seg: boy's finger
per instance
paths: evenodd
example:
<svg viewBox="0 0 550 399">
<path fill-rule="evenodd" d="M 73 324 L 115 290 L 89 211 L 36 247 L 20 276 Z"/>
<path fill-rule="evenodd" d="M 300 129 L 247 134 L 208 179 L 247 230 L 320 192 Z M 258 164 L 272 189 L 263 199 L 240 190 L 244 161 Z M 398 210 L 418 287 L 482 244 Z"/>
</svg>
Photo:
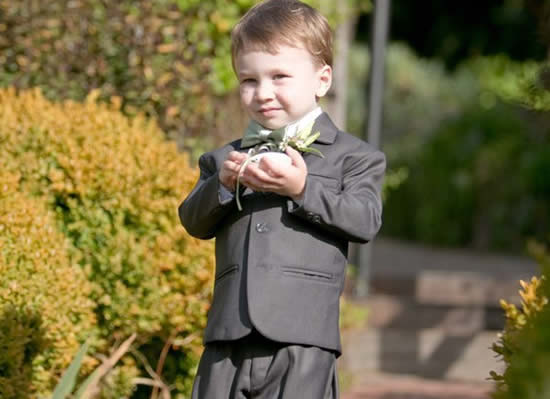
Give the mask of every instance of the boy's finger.
<svg viewBox="0 0 550 399">
<path fill-rule="evenodd" d="M 286 152 L 292 160 L 292 164 L 301 169 L 304 169 L 306 166 L 305 162 L 302 156 L 298 151 L 293 148 L 289 146 L 286 148 Z"/>
<path fill-rule="evenodd" d="M 247 177 L 252 177 L 257 180 L 261 184 L 272 184 L 276 183 L 277 179 L 271 176 L 263 170 L 257 165 L 252 163 L 247 166 L 245 173 L 246 173 Z"/>
<path fill-rule="evenodd" d="M 252 175 L 243 176 L 241 180 L 242 184 L 246 186 L 255 191 L 264 191 L 264 185 L 259 179 Z"/>
<path fill-rule="evenodd" d="M 275 177 L 280 177 L 284 175 L 284 171 L 289 166 L 285 165 L 284 166 L 277 162 L 273 160 L 263 156 L 259 164 L 259 168 L 265 172 L 270 176 Z"/>
<path fill-rule="evenodd" d="M 228 160 L 225 160 L 223 164 L 223 168 L 230 172 L 231 172 L 234 174 L 238 173 L 240 169 L 240 164 L 238 164 L 232 161 Z"/>
<path fill-rule="evenodd" d="M 247 158 L 247 154 L 238 152 L 236 151 L 232 151 L 228 153 L 227 160 L 229 160 L 239 164 L 243 162 Z"/>
</svg>

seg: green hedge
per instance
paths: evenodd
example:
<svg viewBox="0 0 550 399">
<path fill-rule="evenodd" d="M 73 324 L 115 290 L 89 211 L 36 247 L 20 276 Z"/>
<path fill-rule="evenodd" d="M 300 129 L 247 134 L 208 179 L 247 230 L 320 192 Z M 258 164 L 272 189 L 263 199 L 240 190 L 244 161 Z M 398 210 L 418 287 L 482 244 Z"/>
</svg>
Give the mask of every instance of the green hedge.
<svg viewBox="0 0 550 399">
<path fill-rule="evenodd" d="M 493 344 L 493 349 L 505 363 L 505 371 L 501 374 L 492 371 L 491 376 L 497 383 L 496 391 L 492 395 L 494 399 L 542 399 L 550 397 L 550 308 L 548 304 L 550 297 L 550 253 L 546 245 L 530 241 L 528 250 L 537 260 L 541 267 L 541 278 L 533 277 L 529 283 L 521 282 L 521 291 L 522 303 L 520 308 L 503 301 L 502 305 L 506 314 L 506 326 L 497 343 Z M 514 63 L 504 56 L 478 61 L 478 69 L 482 86 L 486 90 L 507 101 L 521 105 L 531 111 L 539 111 L 539 127 L 529 163 L 531 173 L 528 180 L 534 199 L 544 198 L 546 207 L 538 214 L 547 235 L 548 231 L 548 200 L 550 196 L 550 185 L 548 177 L 550 170 L 550 152 L 548 148 L 549 132 L 547 128 L 550 115 L 550 69 L 547 62 L 534 62 Z M 550 16 L 550 2 L 527 2 L 537 12 L 540 37 L 548 46 L 550 37 L 547 21 Z"/>
<path fill-rule="evenodd" d="M 408 179 L 390 195 L 385 206 L 386 219 L 382 231 L 387 234 L 438 245 L 471 247 L 522 252 L 527 238 L 543 239 L 546 233 L 547 221 L 550 214 L 550 186 L 546 177 L 550 174 L 549 154 L 550 138 L 536 129 L 535 119 L 530 121 L 517 107 L 497 103 L 490 109 L 484 109 L 477 104 L 464 110 L 461 115 L 445 121 L 423 145 L 419 151 L 393 163 L 394 167 L 402 166 L 409 170 Z"/>
<path fill-rule="evenodd" d="M 77 350 L 81 341 L 94 331 L 96 324 L 93 303 L 88 297 L 91 291 L 91 286 L 80 267 L 69 259 L 67 253 L 68 243 L 65 237 L 56 229 L 55 216 L 40 199 L 31 198 L 18 190 L 23 176 L 17 173 L 11 173 L 2 168 L 0 172 L 0 291 L 0 398 L 10 399 L 31 397 L 48 390 L 69 364 L 73 353 Z"/>
<path fill-rule="evenodd" d="M 503 57 L 482 57 L 468 61 L 452 72 L 446 71 L 440 61 L 419 58 L 404 43 L 391 43 L 388 48 L 386 89 L 383 108 L 391 111 L 384 114 L 382 145 L 392 170 L 405 170 L 408 175 L 400 186 L 392 190 L 385 205 L 382 234 L 437 245 L 523 252 L 525 240 L 529 238 L 545 239 L 550 212 L 550 139 L 547 130 L 550 115 L 525 109 L 528 105 L 538 110 L 548 109 L 548 92 L 542 85 L 545 69 L 533 62 L 521 64 L 508 61 Z M 369 57 L 366 47 L 355 45 L 350 53 L 349 130 L 358 135 L 365 129 L 361 122 L 366 105 L 364 86 L 368 72 Z"/>
<path fill-rule="evenodd" d="M 52 256 L 61 266 L 47 259 L 37 265 L 28 262 L 27 240 L 12 241 L 10 253 L 3 244 L 1 269 L 24 268 L 26 272 L 0 273 L 0 286 L 4 290 L 25 285 L 27 272 L 45 285 L 22 291 L 21 302 L 31 303 L 33 298 L 43 298 L 49 305 L 52 319 L 72 315 L 67 309 L 83 316 L 70 316 L 76 323 L 70 328 L 64 325 L 58 327 L 55 334 L 68 335 L 63 353 L 51 352 L 21 336 L 21 341 L 10 346 L 39 354 L 35 359 L 28 357 L 16 364 L 17 357 L 4 358 L 0 363 L 24 371 L 26 367 L 42 367 L 46 377 L 32 373 L 30 389 L 43 397 L 62 368 L 67 365 L 84 337 L 93 334 L 95 352 L 104 352 L 135 331 L 138 335 L 138 346 L 150 363 L 155 365 L 162 348 L 169 338 L 175 343 L 167 359 L 163 375 L 175 387 L 174 394 L 179 397 L 189 390 L 191 379 L 201 347 L 201 332 L 205 325 L 211 288 L 214 259 L 212 243 L 198 240 L 186 235 L 177 218 L 177 207 L 182 198 L 193 187 L 199 172 L 189 167 L 188 157 L 177 152 L 175 144 L 166 142 L 163 134 L 153 122 L 140 117 L 129 119 L 118 112 L 118 105 L 97 103 L 93 92 L 84 104 L 73 102 L 51 103 L 37 90 L 18 93 L 13 89 L 0 90 L 0 141 L 3 151 L 3 172 L 12 177 L 12 191 L 30 203 L 23 208 L 41 210 L 53 220 L 48 225 L 28 211 L 12 212 L 19 202 L 1 202 L 10 221 L 27 225 L 39 240 L 33 244 L 42 251 L 57 251 Z M 104 397 L 124 397 L 132 391 L 131 379 L 142 365 L 141 360 L 127 357 L 108 379 L 112 384 L 105 389 Z M 60 295 L 69 290 L 75 297 L 59 296 L 63 306 L 48 302 L 47 292 Z M 13 313 L 13 306 L 5 300 L 0 305 L 0 314 Z M 93 316 L 85 316 L 91 307 L 80 295 L 93 300 Z M 67 275 L 67 288 L 56 277 L 58 273 Z M 14 327 L 8 317 L 0 330 Z M 43 312 L 33 310 L 27 317 L 36 317 Z M 11 379 L 1 386 L 16 386 Z M 40 364 L 56 364 L 46 368 Z"/>
<path fill-rule="evenodd" d="M 67 99 L 82 100 L 92 89 L 100 89 L 100 99 L 107 101 L 113 96 L 120 97 L 123 112 L 129 115 L 141 111 L 157 119 L 165 132 L 181 139 L 192 136 L 217 135 L 232 137 L 232 132 L 243 123 L 239 118 L 238 101 L 228 101 L 227 95 L 236 87 L 230 60 L 230 29 L 256 0 L 123 0 L 112 2 L 97 0 L 54 0 L 39 2 L 0 0 L 0 86 L 12 85 L 19 88 L 41 87 L 47 98 L 59 100 Z M 342 16 L 340 3 L 321 0 L 310 0 L 311 5 L 319 6 L 335 25 Z M 346 0 L 348 13 L 366 9 L 371 2 L 360 0 Z"/>
</svg>

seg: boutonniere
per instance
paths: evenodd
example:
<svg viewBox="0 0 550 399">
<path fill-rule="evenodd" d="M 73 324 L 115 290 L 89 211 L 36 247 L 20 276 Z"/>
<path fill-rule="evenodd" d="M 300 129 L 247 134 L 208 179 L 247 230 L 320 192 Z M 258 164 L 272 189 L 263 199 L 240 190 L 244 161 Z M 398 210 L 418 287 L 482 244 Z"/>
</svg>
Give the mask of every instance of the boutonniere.
<svg viewBox="0 0 550 399">
<path fill-rule="evenodd" d="M 277 141 L 273 140 L 269 140 L 263 143 L 257 145 L 248 151 L 247 158 L 241 166 L 237 177 L 236 188 L 236 200 L 239 211 L 243 210 L 239 199 L 240 179 L 242 174 L 250 162 L 259 162 L 263 156 L 276 156 L 280 161 L 290 164 L 291 160 L 286 154 L 286 150 L 288 146 L 293 148 L 300 152 L 313 154 L 323 158 L 324 156 L 318 149 L 309 147 L 320 136 L 320 132 L 312 132 L 314 121 L 313 121 L 297 132 L 294 136 L 288 137 L 284 136 L 282 140 Z"/>
</svg>

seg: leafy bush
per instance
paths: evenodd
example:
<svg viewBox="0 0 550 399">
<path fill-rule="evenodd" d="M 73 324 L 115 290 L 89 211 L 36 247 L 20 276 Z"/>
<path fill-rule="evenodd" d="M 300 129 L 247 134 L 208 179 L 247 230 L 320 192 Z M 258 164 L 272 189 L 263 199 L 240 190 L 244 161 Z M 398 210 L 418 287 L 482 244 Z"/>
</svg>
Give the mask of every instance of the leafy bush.
<svg viewBox="0 0 550 399">
<path fill-rule="evenodd" d="M 493 349 L 505 362 L 506 368 L 502 375 L 495 372 L 490 373 L 492 377 L 497 383 L 497 388 L 493 395 L 493 399 L 538 399 L 547 398 L 550 393 L 550 308 L 547 303 L 550 296 L 550 287 L 548 279 L 550 272 L 550 255 L 542 245 L 531 244 L 531 251 L 539 261 L 543 275 L 539 278 L 533 278 L 530 283 L 521 282 L 522 288 L 520 292 L 522 299 L 522 305 L 521 309 L 502 300 L 502 306 L 506 313 L 506 326 L 497 343 L 493 344 Z"/>
<path fill-rule="evenodd" d="M 550 254 L 544 245 L 530 242 L 529 249 L 541 266 L 541 278 L 533 277 L 530 283 L 521 282 L 522 288 L 521 294 L 522 300 L 521 309 L 502 300 L 502 306 L 506 313 L 506 326 L 497 343 L 493 344 L 493 349 L 503 360 L 506 366 L 502 375 L 492 372 L 491 376 L 497 383 L 497 388 L 493 395 L 493 399 L 542 399 L 550 396 L 550 308 L 548 304 L 550 296 Z M 534 197 L 550 199 L 550 185 L 548 181 L 548 173 L 550 169 L 548 142 L 548 122 L 550 106 L 550 69 L 547 63 L 532 62 L 514 63 L 504 56 L 478 61 L 474 66 L 480 70 L 481 81 L 484 88 L 507 101 L 521 105 L 529 110 L 544 111 L 540 117 L 543 121 L 542 140 L 536 144 L 544 146 L 534 151 L 531 164 L 531 180 Z M 549 41 L 548 18 L 550 14 L 550 2 L 526 2 L 537 13 L 540 36 L 548 47 Z M 549 216 L 543 213 L 542 216 L 546 222 Z"/>
<path fill-rule="evenodd" d="M 478 102 L 479 88 L 475 76 L 470 69 L 462 68 L 452 75 L 446 71 L 441 61 L 420 58 L 404 43 L 393 42 L 388 45 L 384 100 L 383 130 L 381 136 L 382 146 L 391 164 L 395 161 L 417 152 L 421 149 L 425 141 L 442 122 L 460 114 L 464 108 L 473 102 Z M 350 56 L 350 66 L 348 120 L 349 130 L 360 137 L 364 133 L 365 111 L 368 107 L 366 90 L 369 64 L 369 50 L 366 45 L 352 45 Z"/>
<path fill-rule="evenodd" d="M 243 123 L 237 116 L 235 100 L 228 103 L 226 95 L 237 86 L 230 60 L 230 30 L 237 21 L 257 0 L 124 0 L 113 2 L 97 0 L 56 0 L 32 3 L 9 0 L 0 0 L 0 86 L 12 85 L 21 88 L 41 87 L 47 98 L 59 100 L 66 99 L 83 100 L 92 89 L 100 89 L 100 99 L 107 101 L 113 96 L 121 97 L 121 111 L 132 116 L 141 111 L 158 120 L 165 131 L 180 139 L 192 136 L 221 134 L 227 137 Z M 317 6 L 335 22 L 341 17 L 341 3 L 312 0 L 310 4 Z M 357 8 L 365 9 L 370 3 L 360 0 L 346 0 L 348 12 L 356 12 Z"/>
<path fill-rule="evenodd" d="M 166 142 L 162 133 L 153 122 L 140 117 L 129 119 L 121 114 L 117 102 L 108 105 L 96 102 L 97 93 L 92 93 L 83 104 L 69 101 L 59 104 L 49 102 L 38 90 L 16 93 L 15 89 L 2 89 L 0 93 L 0 139 L 3 151 L 3 172 L 19 177 L 14 189 L 22 197 L 36 202 L 56 217 L 51 229 L 70 245 L 63 252 L 69 264 L 78 264 L 90 284 L 81 283 L 75 277 L 71 292 L 87 294 L 93 300 L 97 327 L 95 352 L 105 352 L 117 342 L 134 332 L 138 334 L 137 344 L 145 356 L 122 359 L 122 366 L 113 371 L 111 385 L 104 393 L 104 397 L 125 397 L 132 388 L 127 376 L 134 376 L 138 366 L 146 362 L 156 362 L 163 347 L 168 343 L 170 350 L 162 374 L 175 388 L 176 397 L 181 397 L 189 388 L 201 345 L 200 335 L 205 323 L 211 288 L 213 265 L 213 243 L 197 240 L 187 235 L 178 223 L 177 206 L 196 181 L 199 172 L 189 167 L 188 157 L 178 153 L 175 144 Z M 68 364 L 82 336 L 89 333 L 89 327 L 76 325 L 72 351 L 64 354 L 64 365 Z M 57 353 L 40 352 L 51 362 L 57 361 Z M 37 274 L 35 279 L 47 282 L 52 276 Z M 117 381 L 127 386 L 123 394 L 117 392 Z M 68 308 L 79 308 L 73 301 L 66 298 Z M 38 229 L 34 223 L 28 228 Z M 25 253 L 19 245 L 16 250 Z M 48 244 L 44 250 L 54 247 Z"/>
<path fill-rule="evenodd" d="M 391 171 L 407 171 L 407 180 L 391 191 L 385 204 L 383 234 L 410 240 L 448 246 L 470 246 L 482 249 L 522 251 L 527 237 L 542 239 L 547 232 L 546 220 L 550 217 L 550 151 L 550 137 L 547 130 L 549 116 L 527 111 L 522 105 L 537 104 L 537 109 L 545 109 L 541 101 L 549 95 L 543 91 L 544 73 L 535 80 L 536 63 L 514 64 L 503 57 L 481 58 L 468 61 L 453 72 L 447 72 L 440 61 L 419 58 L 403 43 L 393 43 L 388 46 L 383 129 L 381 138 Z M 365 87 L 369 54 L 365 46 L 353 46 L 350 60 L 349 117 L 348 124 L 353 134 L 362 135 L 366 100 Z M 529 89 L 532 96 L 527 100 L 512 104 L 505 104 L 501 101 L 516 99 Z"/>
<path fill-rule="evenodd" d="M 30 7 L 24 2 L 0 0 L 1 35 L 0 44 L 0 85 L 14 85 L 20 88 L 41 87 L 48 98 L 83 100 L 92 89 L 101 89 L 101 99 L 108 101 L 113 95 L 121 97 L 122 110 L 131 116 L 140 110 L 160 120 L 164 128 L 180 135 L 199 132 L 204 121 L 212 123 L 217 112 L 224 110 L 221 106 L 214 112 L 213 95 L 224 93 L 234 85 L 228 60 L 228 31 L 252 0 L 229 3 L 223 0 L 201 1 L 184 1 L 126 0 L 107 4 L 98 0 L 82 0 L 70 2 L 59 0 L 37 3 Z"/>
<path fill-rule="evenodd" d="M 487 90 L 497 94 L 500 97 L 509 102 L 517 103 L 534 110 L 541 111 L 550 111 L 550 66 L 533 61 L 519 63 L 511 61 L 505 55 L 478 59 L 473 62 L 472 66 L 477 72 L 481 85 Z"/>
<path fill-rule="evenodd" d="M 384 233 L 441 245 L 458 246 L 470 246 L 487 249 L 523 250 L 523 244 L 528 237 L 543 238 L 545 233 L 545 221 L 550 213 L 549 203 L 550 192 L 547 179 L 541 179 L 550 172 L 547 160 L 550 138 L 533 128 L 516 108 L 498 103 L 491 109 L 480 109 L 477 105 L 464 110 L 462 115 L 444 122 L 424 144 L 421 151 L 397 162 L 393 166 L 403 166 L 409 169 L 409 178 L 388 197 Z"/>
<path fill-rule="evenodd" d="M 7 399 L 34 397 L 39 393 L 47 392 L 68 365 L 80 342 L 95 329 L 96 322 L 92 301 L 87 298 L 91 291 L 91 286 L 80 267 L 70 260 L 67 254 L 68 243 L 65 237 L 56 229 L 55 216 L 40 199 L 32 198 L 18 190 L 23 178 L 20 174 L 0 168 L 0 175 L 0 307 L 0 398 Z M 0 134 L 4 149 L 6 136 Z"/>
</svg>

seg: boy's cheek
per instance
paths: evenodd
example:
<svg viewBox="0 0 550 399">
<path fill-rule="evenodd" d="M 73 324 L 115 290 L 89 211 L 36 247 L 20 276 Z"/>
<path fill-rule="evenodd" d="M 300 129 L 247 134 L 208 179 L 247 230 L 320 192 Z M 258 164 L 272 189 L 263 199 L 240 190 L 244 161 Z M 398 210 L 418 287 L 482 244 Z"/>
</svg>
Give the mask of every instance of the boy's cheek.
<svg viewBox="0 0 550 399">
<path fill-rule="evenodd" d="M 247 89 L 241 89 L 240 92 L 240 98 L 242 103 L 246 106 L 250 105 L 252 100 L 252 98 L 253 96 L 251 91 Z"/>
</svg>

